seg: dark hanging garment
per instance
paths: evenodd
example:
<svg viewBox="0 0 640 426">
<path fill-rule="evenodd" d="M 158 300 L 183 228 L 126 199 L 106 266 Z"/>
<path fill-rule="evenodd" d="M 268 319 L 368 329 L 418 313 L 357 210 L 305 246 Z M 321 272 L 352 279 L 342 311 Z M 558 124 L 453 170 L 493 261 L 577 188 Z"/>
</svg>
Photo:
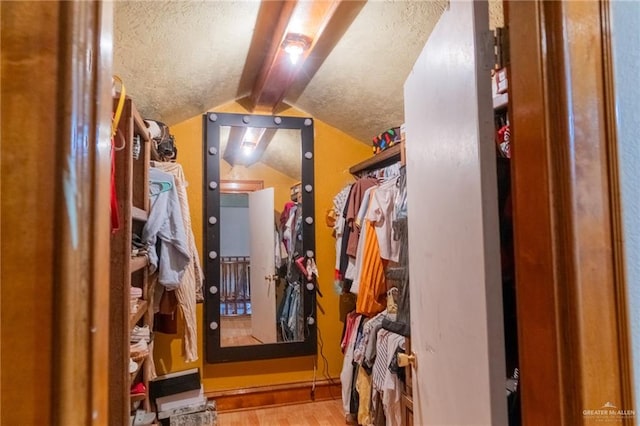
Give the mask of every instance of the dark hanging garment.
<svg viewBox="0 0 640 426">
<path fill-rule="evenodd" d="M 351 198 L 351 192 L 353 191 L 354 185 L 352 185 L 346 202 L 342 214 L 343 218 L 345 218 L 345 222 L 341 245 L 340 270 L 339 268 L 340 277 L 344 278 L 346 270 L 348 266 L 348 256 L 346 252 L 349 239 L 349 236 L 351 232 L 350 227 L 347 225 L 346 220 L 347 213 L 349 206 L 349 201 Z"/>
</svg>

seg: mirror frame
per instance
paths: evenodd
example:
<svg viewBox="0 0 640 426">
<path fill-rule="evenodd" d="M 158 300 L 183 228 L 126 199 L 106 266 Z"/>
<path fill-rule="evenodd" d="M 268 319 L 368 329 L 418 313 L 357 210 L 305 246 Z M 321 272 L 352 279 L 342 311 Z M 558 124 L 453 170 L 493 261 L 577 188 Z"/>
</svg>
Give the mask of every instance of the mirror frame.
<svg viewBox="0 0 640 426">
<path fill-rule="evenodd" d="M 221 347 L 220 330 L 220 241 L 220 156 L 220 126 L 296 129 L 301 130 L 301 175 L 302 189 L 311 184 L 311 191 L 302 190 L 303 238 L 303 252 L 315 256 L 314 151 L 314 120 L 308 117 L 275 116 L 211 112 L 203 115 L 203 156 L 204 160 L 203 187 L 204 212 L 203 221 L 205 276 L 204 292 L 205 296 L 204 332 L 205 338 L 205 358 L 208 363 L 218 363 L 233 362 L 313 355 L 317 354 L 317 336 L 316 301 L 317 281 L 313 282 L 313 290 L 308 289 L 305 282 L 302 289 L 304 296 L 305 339 L 303 341 L 270 343 L 246 346 Z M 210 217 L 216 217 L 214 224 L 209 221 Z M 305 219 L 309 217 L 313 219 L 310 224 Z M 314 319 L 309 325 L 309 318 Z"/>
</svg>

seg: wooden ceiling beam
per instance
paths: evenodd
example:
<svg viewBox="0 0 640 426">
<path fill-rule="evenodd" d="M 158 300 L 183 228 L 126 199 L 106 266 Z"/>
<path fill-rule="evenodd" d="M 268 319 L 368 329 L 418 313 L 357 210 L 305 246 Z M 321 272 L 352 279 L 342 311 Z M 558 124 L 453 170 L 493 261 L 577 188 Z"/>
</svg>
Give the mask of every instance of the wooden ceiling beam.
<svg viewBox="0 0 640 426">
<path fill-rule="evenodd" d="M 307 84 L 363 6 L 365 2 L 340 0 L 320 1 L 286 2 L 281 5 L 277 25 L 273 28 L 275 6 L 270 9 L 265 6 L 264 13 L 259 13 L 256 29 L 270 28 L 263 20 L 269 19 L 272 30 L 269 44 L 269 53 L 265 56 L 249 97 L 252 111 L 272 113 L 284 99 L 292 85 L 299 79 Z M 309 48 L 303 52 L 296 64 L 292 63 L 283 48 L 283 42 L 288 34 L 302 34 L 310 39 Z M 254 36 L 254 42 L 264 46 L 264 41 L 258 41 Z M 307 58 L 313 59 L 308 67 Z M 259 49 L 252 46 L 249 52 Z M 302 86 L 298 83 L 296 87 L 300 90 Z M 263 5 L 271 2 L 263 0 Z"/>
<path fill-rule="evenodd" d="M 272 128 L 268 128 L 263 132 L 259 141 L 250 158 L 246 162 L 246 166 L 248 167 L 254 164 L 259 161 L 269 145 L 273 139 L 278 129 Z"/>
<path fill-rule="evenodd" d="M 229 133 L 227 144 L 226 144 L 222 158 L 233 167 L 234 166 L 242 163 L 239 161 L 239 157 L 241 154 L 241 149 L 242 139 L 246 128 L 240 127 L 231 127 Z"/>
</svg>

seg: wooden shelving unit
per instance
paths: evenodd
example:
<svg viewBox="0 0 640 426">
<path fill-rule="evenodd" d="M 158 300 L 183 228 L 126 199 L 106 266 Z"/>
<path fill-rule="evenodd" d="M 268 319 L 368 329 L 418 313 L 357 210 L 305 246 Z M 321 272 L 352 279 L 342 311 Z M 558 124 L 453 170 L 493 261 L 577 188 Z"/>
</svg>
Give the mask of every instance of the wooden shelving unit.
<svg viewBox="0 0 640 426">
<path fill-rule="evenodd" d="M 110 321 L 109 424 L 116 425 L 129 425 L 134 401 L 141 401 L 140 408 L 150 411 L 152 407 L 148 394 L 149 364 L 150 355 L 138 361 L 138 371 L 133 374 L 129 372 L 131 331 L 136 324 L 152 328 L 152 291 L 148 268 L 149 261 L 147 256 L 132 256 L 132 233 L 140 235 L 148 217 L 149 207 L 149 186 L 148 179 L 150 160 L 150 135 L 131 99 L 126 98 L 114 143 L 117 148 L 114 158 L 115 164 L 115 188 L 118 206 L 120 228 L 114 231 L 111 238 Z M 137 303 L 137 309 L 132 313 L 130 298 L 132 286 L 142 289 L 142 297 Z M 130 390 L 133 384 L 139 381 L 143 382 L 147 391 L 141 395 L 131 395 Z M 134 156 L 134 145 L 139 143 L 140 148 L 136 159 Z M 114 111 L 117 104 L 117 97 L 113 104 Z"/>
<path fill-rule="evenodd" d="M 148 215 L 147 211 L 134 206 L 132 206 L 132 219 L 137 221 L 146 222 L 148 219 Z"/>
<path fill-rule="evenodd" d="M 134 313 L 130 314 L 129 328 L 131 329 L 139 322 L 143 315 L 147 313 L 149 306 L 147 301 L 146 300 L 142 300 L 138 302 L 137 307 L 137 311 Z"/>
<path fill-rule="evenodd" d="M 148 266 L 148 257 L 146 256 L 134 256 L 136 257 L 131 257 L 130 266 L 130 272 L 132 273 L 142 269 Z"/>
<path fill-rule="evenodd" d="M 380 168 L 394 163 L 400 161 L 402 148 L 403 150 L 404 141 L 401 141 L 393 146 L 349 168 L 349 173 L 356 175 L 363 171 Z"/>
</svg>

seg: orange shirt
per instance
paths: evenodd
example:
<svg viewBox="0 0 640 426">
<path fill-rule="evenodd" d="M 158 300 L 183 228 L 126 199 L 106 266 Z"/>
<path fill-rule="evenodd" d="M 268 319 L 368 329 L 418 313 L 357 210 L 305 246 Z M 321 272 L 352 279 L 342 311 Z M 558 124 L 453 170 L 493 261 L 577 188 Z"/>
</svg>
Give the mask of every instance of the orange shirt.
<svg viewBox="0 0 640 426">
<path fill-rule="evenodd" d="M 382 311 L 386 308 L 386 290 L 385 265 L 386 261 L 381 258 L 376 232 L 373 225 L 369 220 L 365 220 L 366 227 L 362 266 L 356 306 L 356 312 L 368 316 L 373 316 Z"/>
</svg>

